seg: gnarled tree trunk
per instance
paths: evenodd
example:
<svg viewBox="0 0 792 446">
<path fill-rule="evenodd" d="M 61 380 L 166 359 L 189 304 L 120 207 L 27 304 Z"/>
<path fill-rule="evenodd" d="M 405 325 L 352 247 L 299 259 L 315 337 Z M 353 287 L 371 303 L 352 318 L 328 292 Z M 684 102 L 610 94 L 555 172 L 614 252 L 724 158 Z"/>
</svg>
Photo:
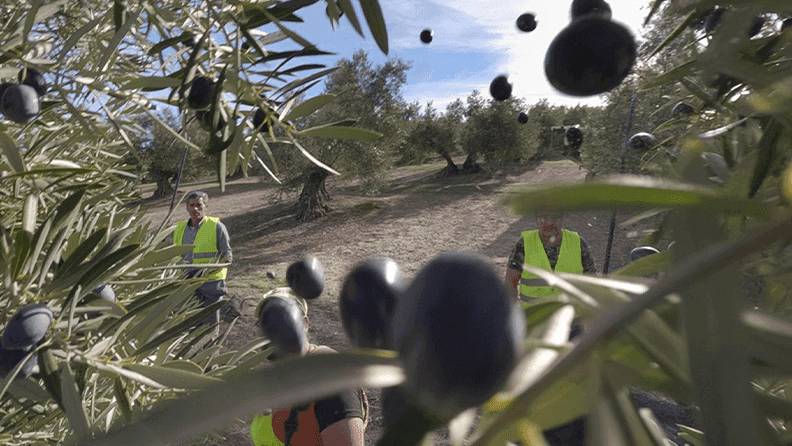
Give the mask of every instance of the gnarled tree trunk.
<svg viewBox="0 0 792 446">
<path fill-rule="evenodd" d="M 306 174 L 304 184 L 297 203 L 297 213 L 296 218 L 301 221 L 309 221 L 326 215 L 329 210 L 329 207 L 326 202 L 330 199 L 325 183 L 326 179 L 329 174 L 326 170 L 319 168 L 313 168 Z"/>
<path fill-rule="evenodd" d="M 444 176 L 450 176 L 455 175 L 459 173 L 459 169 L 456 165 L 446 150 L 442 150 L 438 153 L 447 161 L 447 165 L 440 173 Z"/>
<path fill-rule="evenodd" d="M 175 178 L 175 173 L 162 170 L 153 165 L 151 169 L 151 174 L 157 182 L 157 189 L 153 192 L 152 198 L 159 199 L 172 196 L 173 192 L 173 187 L 171 180 Z"/>
<path fill-rule="evenodd" d="M 462 172 L 467 173 L 478 173 L 483 171 L 483 169 L 477 162 L 477 153 L 470 153 L 463 164 Z"/>
</svg>

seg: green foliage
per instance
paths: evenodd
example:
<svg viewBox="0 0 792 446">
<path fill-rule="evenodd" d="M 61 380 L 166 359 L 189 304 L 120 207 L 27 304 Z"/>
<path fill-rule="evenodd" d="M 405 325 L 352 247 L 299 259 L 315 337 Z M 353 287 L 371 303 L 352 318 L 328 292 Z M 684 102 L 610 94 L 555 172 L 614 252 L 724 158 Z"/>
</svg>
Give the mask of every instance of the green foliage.
<svg viewBox="0 0 792 446">
<path fill-rule="evenodd" d="M 420 164 L 433 155 L 439 155 L 447 159 L 456 151 L 457 137 L 456 126 L 451 117 L 438 115 L 431 102 L 426 105 L 423 114 L 412 121 L 410 130 L 405 139 L 404 144 L 399 150 L 402 156 L 402 162 L 408 161 Z"/>
<path fill-rule="evenodd" d="M 536 148 L 530 142 L 534 141 L 537 129 L 535 125 L 524 125 L 518 122 L 517 117 L 521 111 L 527 110 L 522 100 L 510 99 L 501 102 L 484 99 L 478 91 L 474 91 L 467 99 L 467 107 L 465 111 L 465 122 L 460 139 L 463 148 L 469 156 L 480 156 L 486 160 L 499 160 L 503 161 L 526 160 L 532 157 L 536 152 Z M 529 113 L 529 124 L 531 117 Z"/>
<path fill-rule="evenodd" d="M 530 143 L 536 152 L 536 157 L 540 159 L 544 159 L 551 158 L 557 151 L 557 149 L 563 142 L 553 134 L 553 128 L 561 125 L 564 121 L 564 112 L 562 107 L 550 105 L 546 99 L 542 99 L 532 106 L 528 115 L 529 120 L 526 126 L 531 126 L 536 136 L 532 138 Z M 580 121 L 573 124 L 583 124 Z"/>
<path fill-rule="evenodd" d="M 657 131 L 660 125 L 667 122 L 672 108 L 676 102 L 671 103 L 669 97 L 675 94 L 676 86 L 663 86 L 646 91 L 639 91 L 635 98 L 635 108 L 629 136 L 625 134 L 630 118 L 630 107 L 634 89 L 639 88 L 642 79 L 652 78 L 653 72 L 644 72 L 628 78 L 624 83 L 608 93 L 606 106 L 599 111 L 591 114 L 588 122 L 589 130 L 581 150 L 583 166 L 600 174 L 622 173 L 647 173 L 649 166 L 644 162 L 652 160 L 657 154 L 657 150 L 644 153 L 624 147 L 630 136 L 640 132 L 647 132 L 653 134 L 659 143 L 674 133 L 669 129 Z M 626 156 L 623 171 L 621 165 L 621 155 Z"/>
<path fill-rule="evenodd" d="M 406 107 L 401 95 L 401 90 L 406 81 L 406 73 L 411 65 L 397 58 L 391 58 L 382 64 L 374 66 L 364 51 L 359 50 L 349 59 L 341 59 L 326 80 L 323 94 L 336 96 L 333 100 L 314 113 L 296 121 L 301 128 L 299 142 L 307 151 L 326 164 L 343 173 L 344 179 L 361 178 L 364 182 L 364 190 L 374 192 L 385 184 L 387 173 L 393 163 L 397 146 L 402 136 L 403 117 Z M 287 176 L 303 184 L 312 179 L 310 172 L 316 170 L 316 166 L 302 157 L 292 155 L 293 149 L 287 145 L 281 144 L 275 149 L 280 164 Z M 338 129 L 346 133 L 346 139 L 327 139 L 331 136 L 337 138 L 343 135 L 313 132 L 304 129 L 317 129 L 332 123 L 341 123 Z M 364 128 L 376 133 L 363 133 Z M 376 136 L 370 139 L 367 135 Z"/>
<path fill-rule="evenodd" d="M 126 161 L 136 166 L 138 176 L 142 178 L 144 182 L 156 182 L 158 186 L 154 196 L 168 196 L 172 191 L 171 184 L 176 178 L 183 153 L 187 149 L 187 156 L 182 173 L 182 181 L 187 181 L 205 177 L 216 171 L 218 162 L 217 157 L 192 150 L 180 140 L 157 124 L 146 115 L 135 117 L 140 130 L 130 134 L 130 138 L 143 164 L 137 164 L 134 156 L 127 156 Z M 182 133 L 183 137 L 199 147 L 205 146 L 208 139 L 207 132 L 201 128 L 197 121 L 190 119 L 185 129 Z M 158 118 L 172 128 L 179 128 L 176 118 L 168 109 Z"/>
</svg>

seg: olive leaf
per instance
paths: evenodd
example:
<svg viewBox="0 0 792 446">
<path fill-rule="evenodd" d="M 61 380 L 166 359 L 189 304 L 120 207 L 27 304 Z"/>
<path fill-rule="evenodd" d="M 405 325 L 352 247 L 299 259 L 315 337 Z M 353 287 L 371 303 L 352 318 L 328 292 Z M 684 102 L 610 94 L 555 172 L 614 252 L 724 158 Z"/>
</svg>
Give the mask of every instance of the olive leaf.
<svg viewBox="0 0 792 446">
<path fill-rule="evenodd" d="M 84 444 L 88 446 L 113 445 L 134 445 L 152 442 L 167 442 L 203 432 L 212 426 L 233 421 L 237 417 L 250 415 L 271 407 L 286 407 L 306 400 L 328 396 L 343 390 L 360 386 L 370 388 L 398 385 L 405 379 L 397 360 L 370 355 L 343 353 L 330 355 L 316 355 L 283 362 L 265 370 L 254 372 L 230 382 L 216 384 L 169 403 L 159 405 L 140 420 L 96 440 Z"/>
</svg>

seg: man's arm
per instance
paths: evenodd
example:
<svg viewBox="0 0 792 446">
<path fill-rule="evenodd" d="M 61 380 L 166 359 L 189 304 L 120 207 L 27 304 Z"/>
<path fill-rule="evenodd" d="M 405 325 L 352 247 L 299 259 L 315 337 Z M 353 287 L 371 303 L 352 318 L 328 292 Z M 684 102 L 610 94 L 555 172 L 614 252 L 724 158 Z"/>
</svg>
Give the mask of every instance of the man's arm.
<svg viewBox="0 0 792 446">
<path fill-rule="evenodd" d="M 218 222 L 216 226 L 216 230 L 217 246 L 221 261 L 223 262 L 232 263 L 233 256 L 232 251 L 230 245 L 230 239 L 227 228 L 222 222 Z"/>
<path fill-rule="evenodd" d="M 361 389 L 355 389 L 314 403 L 314 411 L 321 435 L 323 444 L 329 445 L 352 446 L 364 446 L 364 400 Z"/>
<path fill-rule="evenodd" d="M 522 274 L 522 266 L 524 262 L 525 253 L 524 248 L 524 242 L 521 236 L 515 245 L 511 253 L 507 262 L 507 266 L 504 283 L 509 293 L 513 298 L 517 299 L 519 294 L 518 291 L 519 281 Z"/>
<path fill-rule="evenodd" d="M 353 446 L 364 446 L 364 427 L 363 420 L 358 417 L 354 417 L 341 420 L 334 423 L 321 431 L 322 443 L 326 445 Z"/>
<path fill-rule="evenodd" d="M 598 272 L 591 255 L 590 250 L 588 244 L 584 238 L 580 236 L 581 252 L 581 259 L 583 267 L 585 273 L 590 273 L 597 274 Z"/>
</svg>

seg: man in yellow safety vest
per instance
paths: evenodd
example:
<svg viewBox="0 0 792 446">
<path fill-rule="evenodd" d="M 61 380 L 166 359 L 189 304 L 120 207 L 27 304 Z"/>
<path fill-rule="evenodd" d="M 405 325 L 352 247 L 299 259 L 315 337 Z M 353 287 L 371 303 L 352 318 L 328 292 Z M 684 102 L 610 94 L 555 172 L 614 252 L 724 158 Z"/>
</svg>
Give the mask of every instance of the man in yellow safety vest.
<svg viewBox="0 0 792 446">
<path fill-rule="evenodd" d="M 368 400 L 365 392 L 361 387 L 303 405 L 276 409 L 256 417 L 251 423 L 250 434 L 255 446 L 365 446 L 364 435 L 368 420 Z M 276 288 L 266 293 L 254 312 L 260 329 L 265 333 L 276 331 L 286 338 L 300 340 L 289 346 L 294 351 L 285 351 L 274 339 L 277 357 L 281 357 L 336 353 L 332 348 L 310 343 L 307 335 L 309 321 L 307 315 L 308 306 L 305 300 L 297 296 L 288 288 Z M 294 318 L 289 318 L 284 308 L 297 307 L 300 317 L 299 326 L 294 326 Z"/>
<path fill-rule="evenodd" d="M 514 297 L 526 302 L 539 298 L 550 298 L 560 294 L 560 290 L 549 286 L 535 275 L 522 269 L 524 264 L 530 265 L 550 271 L 574 273 L 597 273 L 587 242 L 577 233 L 563 228 L 563 215 L 559 213 L 543 213 L 536 216 L 536 230 L 523 231 L 508 260 L 505 281 L 507 288 Z M 551 446 L 569 446 L 586 444 L 586 435 L 587 421 L 585 416 L 543 432 L 544 440 Z M 569 340 L 575 337 L 584 330 L 578 321 L 574 320 L 571 324 Z"/>
<path fill-rule="evenodd" d="M 505 281 L 507 287 L 514 297 L 527 302 L 536 298 L 557 296 L 561 291 L 547 285 L 544 281 L 528 271 L 523 271 L 523 264 L 535 266 L 546 270 L 573 273 L 597 273 L 587 242 L 575 232 L 563 228 L 563 215 L 556 213 L 544 213 L 536 216 L 537 230 L 523 231 L 508 260 Z"/>
<path fill-rule="evenodd" d="M 197 265 L 215 263 L 231 263 L 233 258 L 227 228 L 218 218 L 207 216 L 208 204 L 208 193 L 201 191 L 193 191 L 186 196 L 186 208 L 190 218 L 186 221 L 178 222 L 173 235 L 174 245 L 195 244 L 194 250 L 182 254 L 183 262 Z M 220 300 L 227 292 L 225 280 L 227 276 L 227 267 L 221 268 L 197 268 L 188 270 L 186 277 L 203 277 L 207 279 L 195 292 L 202 306 L 207 306 Z M 219 310 L 204 323 L 219 322 L 220 314 Z"/>
</svg>

